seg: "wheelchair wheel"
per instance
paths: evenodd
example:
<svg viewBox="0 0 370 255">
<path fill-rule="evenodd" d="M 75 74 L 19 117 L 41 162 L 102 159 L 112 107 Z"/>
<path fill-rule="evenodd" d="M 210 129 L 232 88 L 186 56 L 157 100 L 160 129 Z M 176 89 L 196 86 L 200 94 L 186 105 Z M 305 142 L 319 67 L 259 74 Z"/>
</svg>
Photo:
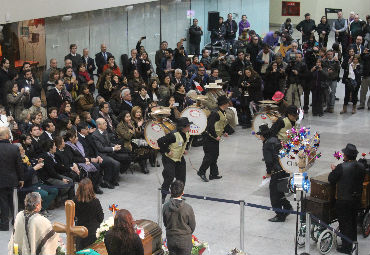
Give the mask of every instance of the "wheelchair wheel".
<svg viewBox="0 0 370 255">
<path fill-rule="evenodd" d="M 320 235 L 318 239 L 317 246 L 317 248 L 321 254 L 328 254 L 331 250 L 333 246 L 334 242 L 334 236 L 332 232 L 330 230 L 326 229 Z"/>
<path fill-rule="evenodd" d="M 306 228 L 306 225 L 304 224 L 302 224 L 299 230 L 298 235 L 296 241 L 297 241 L 297 245 L 299 248 L 303 248 L 305 245 Z"/>
<path fill-rule="evenodd" d="M 370 234 L 370 212 L 367 212 L 364 216 L 362 224 L 362 233 L 364 238 L 368 237 Z"/>
</svg>

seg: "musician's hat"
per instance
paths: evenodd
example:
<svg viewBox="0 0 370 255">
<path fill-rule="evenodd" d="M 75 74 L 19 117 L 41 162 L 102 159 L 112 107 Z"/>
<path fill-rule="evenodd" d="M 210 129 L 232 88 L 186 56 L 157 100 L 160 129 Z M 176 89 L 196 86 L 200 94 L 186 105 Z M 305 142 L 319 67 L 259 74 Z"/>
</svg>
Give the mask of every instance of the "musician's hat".
<svg viewBox="0 0 370 255">
<path fill-rule="evenodd" d="M 208 83 L 210 84 L 203 86 L 207 89 L 222 89 L 222 86 L 217 84 L 218 83 Z"/>
</svg>

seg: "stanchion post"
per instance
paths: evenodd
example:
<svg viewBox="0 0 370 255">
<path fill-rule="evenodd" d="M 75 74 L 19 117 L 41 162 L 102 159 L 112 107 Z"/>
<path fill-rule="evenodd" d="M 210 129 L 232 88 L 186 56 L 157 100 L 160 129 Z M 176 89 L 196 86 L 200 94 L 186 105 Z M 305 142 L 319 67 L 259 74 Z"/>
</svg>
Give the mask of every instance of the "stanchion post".
<svg viewBox="0 0 370 255">
<path fill-rule="evenodd" d="M 157 221 L 160 228 L 162 227 L 162 197 L 161 190 L 162 189 L 158 188 L 157 195 L 157 201 L 158 199 L 157 206 L 157 210 L 158 216 Z"/>
<path fill-rule="evenodd" d="M 356 240 L 353 244 L 354 248 L 356 248 L 352 251 L 352 255 L 358 255 L 359 253 L 358 254 L 359 250 L 358 243 Z"/>
<path fill-rule="evenodd" d="M 308 255 L 310 252 L 310 243 L 311 227 L 311 216 L 309 212 L 307 212 L 306 215 L 306 225 L 305 242 L 305 251 Z"/>
<path fill-rule="evenodd" d="M 245 214 L 245 202 L 244 200 L 240 200 L 240 247 L 241 251 L 244 251 L 244 232 Z"/>
<path fill-rule="evenodd" d="M 14 208 L 13 217 L 15 223 L 15 219 L 18 213 L 18 189 L 15 187 L 13 190 L 13 210 Z"/>
</svg>

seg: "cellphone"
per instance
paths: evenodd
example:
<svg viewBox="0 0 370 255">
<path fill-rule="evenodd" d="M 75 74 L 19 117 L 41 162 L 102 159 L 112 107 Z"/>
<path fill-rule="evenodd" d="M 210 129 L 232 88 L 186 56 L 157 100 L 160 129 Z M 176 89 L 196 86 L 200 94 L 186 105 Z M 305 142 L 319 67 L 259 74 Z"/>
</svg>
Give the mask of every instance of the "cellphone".
<svg viewBox="0 0 370 255">
<path fill-rule="evenodd" d="M 25 87 L 25 92 L 27 92 L 31 89 L 29 87 Z"/>
<path fill-rule="evenodd" d="M 146 39 L 146 36 L 143 36 L 142 39 Z"/>
<path fill-rule="evenodd" d="M 178 107 L 179 105 L 179 103 L 174 103 L 173 106 Z"/>
<path fill-rule="evenodd" d="M 183 41 L 186 41 L 188 39 L 184 38 L 183 37 Z"/>
</svg>

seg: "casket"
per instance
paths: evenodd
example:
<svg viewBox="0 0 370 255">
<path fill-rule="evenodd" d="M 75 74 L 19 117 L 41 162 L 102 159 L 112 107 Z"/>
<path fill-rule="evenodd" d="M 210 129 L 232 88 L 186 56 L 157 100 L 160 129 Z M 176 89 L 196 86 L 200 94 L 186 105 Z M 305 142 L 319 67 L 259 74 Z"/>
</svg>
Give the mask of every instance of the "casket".
<svg viewBox="0 0 370 255">
<path fill-rule="evenodd" d="M 329 183 L 328 178 L 329 173 L 328 173 L 317 176 L 311 178 L 311 191 L 310 196 L 312 197 L 331 202 L 335 200 L 336 188 L 336 186 Z"/>
<path fill-rule="evenodd" d="M 163 254 L 162 245 L 162 231 L 160 227 L 154 222 L 149 220 L 141 219 L 143 220 L 139 220 L 135 221 L 136 225 L 139 227 L 144 229 L 145 237 L 142 241 L 144 249 L 144 255 L 161 255 Z M 93 249 L 101 255 L 108 255 L 104 242 L 100 242 L 87 247 Z"/>
<path fill-rule="evenodd" d="M 363 188 L 361 202 L 361 207 L 365 209 L 369 208 L 370 206 L 370 188 L 369 181 L 367 181 L 363 183 Z"/>
</svg>

